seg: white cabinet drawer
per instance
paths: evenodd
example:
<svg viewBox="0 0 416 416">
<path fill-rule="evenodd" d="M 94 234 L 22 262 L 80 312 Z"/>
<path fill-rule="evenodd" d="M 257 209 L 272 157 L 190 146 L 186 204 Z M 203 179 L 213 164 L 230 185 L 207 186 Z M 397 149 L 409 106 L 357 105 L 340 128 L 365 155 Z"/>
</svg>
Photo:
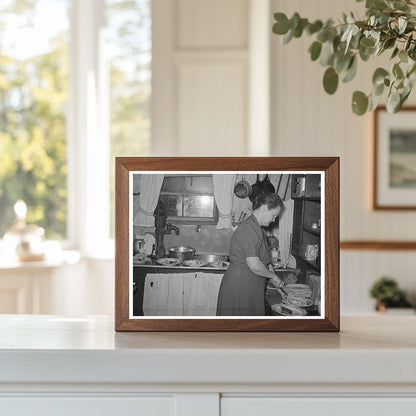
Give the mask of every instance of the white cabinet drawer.
<svg viewBox="0 0 416 416">
<path fill-rule="evenodd" d="M 223 397 L 221 401 L 221 416 L 251 416 L 260 414 L 264 416 L 288 415 L 293 416 L 331 416 L 335 415 L 340 416 L 363 415 L 368 416 L 389 416 L 393 415 L 408 416 L 412 416 L 416 415 L 416 398 L 392 398 L 388 399 L 380 398 L 286 398 L 264 397 L 252 397 L 248 398 L 238 397 Z"/>
<path fill-rule="evenodd" d="M 0 414 L 10 416 L 21 416 L 30 414 L 32 416 L 101 416 L 175 416 L 175 398 L 171 396 L 137 397 L 115 397 L 101 396 L 76 397 L 66 396 L 24 396 L 0 397 Z"/>
</svg>

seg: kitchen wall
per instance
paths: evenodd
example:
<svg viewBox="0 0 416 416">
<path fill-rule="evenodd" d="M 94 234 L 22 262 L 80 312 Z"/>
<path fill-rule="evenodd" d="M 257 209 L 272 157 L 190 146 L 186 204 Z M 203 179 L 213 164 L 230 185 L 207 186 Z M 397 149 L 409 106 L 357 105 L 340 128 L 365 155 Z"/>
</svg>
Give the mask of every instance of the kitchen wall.
<svg viewBox="0 0 416 416">
<path fill-rule="evenodd" d="M 372 211 L 370 205 L 372 170 L 372 124 L 371 113 L 361 117 L 353 115 L 350 108 L 352 92 L 358 89 L 370 92 L 372 71 L 382 63 L 382 58 L 370 63 L 359 63 L 358 77 L 349 84 L 341 84 L 334 97 L 327 95 L 322 88 L 322 79 L 324 68 L 315 62 L 311 62 L 307 50 L 312 40 L 307 37 L 293 40 L 289 45 L 282 45 L 279 37 L 271 35 L 271 154 L 282 156 L 341 156 L 341 240 L 416 240 L 416 212 Z M 416 257 L 414 251 L 341 251 L 341 310 L 343 314 L 367 313 L 372 311 L 373 302 L 368 295 L 368 290 L 372 283 L 382 275 L 387 274 L 397 279 L 402 287 L 411 294 L 412 298 L 416 298 Z M 342 16 L 342 12 L 357 11 L 358 16 L 363 16 L 363 5 L 351 0 L 290 0 L 272 0 L 272 12 L 281 11 L 291 15 L 295 11 L 310 19 Z M 416 104 L 415 93 L 410 96 L 409 104 Z"/>
</svg>

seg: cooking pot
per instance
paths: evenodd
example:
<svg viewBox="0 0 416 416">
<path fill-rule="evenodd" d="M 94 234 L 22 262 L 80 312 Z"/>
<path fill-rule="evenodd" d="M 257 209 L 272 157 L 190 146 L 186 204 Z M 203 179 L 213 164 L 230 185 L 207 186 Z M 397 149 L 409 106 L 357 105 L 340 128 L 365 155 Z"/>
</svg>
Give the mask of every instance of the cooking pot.
<svg viewBox="0 0 416 416">
<path fill-rule="evenodd" d="M 252 191 L 251 185 L 244 179 L 244 175 L 242 175 L 242 179 L 238 182 L 236 184 L 234 188 L 234 193 L 237 197 L 242 199 L 246 198 L 250 196 Z"/>
<path fill-rule="evenodd" d="M 168 249 L 169 257 L 174 258 L 176 258 L 182 262 L 186 260 L 192 260 L 194 256 L 196 250 L 194 248 L 187 246 L 179 246 L 177 247 L 173 247 Z"/>
</svg>

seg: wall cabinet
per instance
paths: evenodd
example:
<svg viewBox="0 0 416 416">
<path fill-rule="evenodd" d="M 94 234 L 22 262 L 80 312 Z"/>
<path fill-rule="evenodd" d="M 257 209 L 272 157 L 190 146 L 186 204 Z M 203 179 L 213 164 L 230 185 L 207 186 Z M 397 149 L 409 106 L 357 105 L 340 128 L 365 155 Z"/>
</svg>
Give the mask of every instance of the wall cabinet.
<svg viewBox="0 0 416 416">
<path fill-rule="evenodd" d="M 331 398 L 327 397 L 313 398 L 295 398 L 273 397 L 243 397 L 235 398 L 224 397 L 221 403 L 221 416 L 249 416 L 260 413 L 264 416 L 274 416 L 278 414 L 285 414 L 295 416 L 307 415 L 312 416 L 328 416 L 332 415 L 343 416 L 351 416 L 352 414 L 372 416 L 390 416 L 393 414 L 399 414 L 402 416 L 414 416 L 416 409 L 416 398 L 404 399 L 362 398 Z"/>
</svg>

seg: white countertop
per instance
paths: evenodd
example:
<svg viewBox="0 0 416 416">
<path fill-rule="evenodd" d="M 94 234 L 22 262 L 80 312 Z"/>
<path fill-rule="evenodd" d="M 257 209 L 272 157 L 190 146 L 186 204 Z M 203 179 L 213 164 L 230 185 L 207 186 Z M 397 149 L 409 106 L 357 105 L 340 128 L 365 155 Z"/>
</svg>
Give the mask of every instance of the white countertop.
<svg viewBox="0 0 416 416">
<path fill-rule="evenodd" d="M 176 385 L 180 384 L 195 385 L 257 383 L 265 384 L 288 383 L 322 383 L 326 384 L 337 383 L 406 383 L 416 387 L 416 316 L 387 316 L 345 317 L 341 319 L 341 333 L 114 333 L 113 319 L 106 317 L 92 317 L 70 318 L 40 315 L 2 315 L 0 319 L 0 382 L 23 383 L 27 382 L 54 383 L 82 382 L 87 383 L 126 383 Z"/>
</svg>

